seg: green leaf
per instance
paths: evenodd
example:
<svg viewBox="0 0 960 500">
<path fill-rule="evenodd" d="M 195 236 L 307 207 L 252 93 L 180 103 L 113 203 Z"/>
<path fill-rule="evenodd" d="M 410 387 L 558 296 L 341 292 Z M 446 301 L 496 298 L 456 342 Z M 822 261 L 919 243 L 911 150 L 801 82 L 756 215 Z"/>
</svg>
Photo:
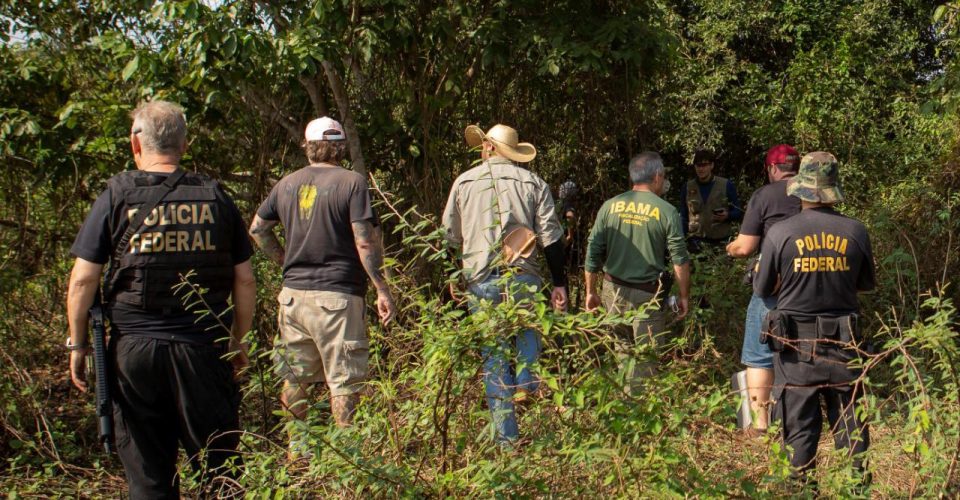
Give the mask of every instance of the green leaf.
<svg viewBox="0 0 960 500">
<path fill-rule="evenodd" d="M 945 14 L 947 9 L 947 4 L 943 4 L 938 6 L 935 10 L 933 15 L 932 20 L 935 23 L 939 22 Z"/>
<path fill-rule="evenodd" d="M 228 57 L 232 57 L 236 53 L 237 45 L 237 40 L 235 35 L 230 34 L 225 42 L 223 46 L 223 51 L 224 55 Z"/>
<path fill-rule="evenodd" d="M 128 62 L 124 68 L 121 75 L 124 81 L 129 80 L 135 72 L 139 69 L 140 61 L 139 55 L 136 55 L 133 59 Z"/>
<path fill-rule="evenodd" d="M 215 101 L 223 96 L 220 90 L 215 90 L 210 92 L 207 96 L 205 100 L 205 105 L 209 106 L 215 102 Z"/>
</svg>

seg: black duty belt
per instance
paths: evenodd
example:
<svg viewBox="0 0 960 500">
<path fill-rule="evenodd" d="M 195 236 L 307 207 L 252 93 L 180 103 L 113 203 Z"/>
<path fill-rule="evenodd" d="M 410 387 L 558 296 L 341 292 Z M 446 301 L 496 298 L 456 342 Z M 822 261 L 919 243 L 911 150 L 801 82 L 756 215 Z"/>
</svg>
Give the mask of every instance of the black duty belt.
<svg viewBox="0 0 960 500">
<path fill-rule="evenodd" d="M 838 316 L 824 316 L 792 314 L 774 309 L 767 314 L 764 331 L 760 342 L 768 343 L 772 352 L 780 352 L 787 344 L 798 352 L 798 361 L 810 362 L 816 349 L 816 344 L 826 341 L 824 346 L 828 348 L 845 348 L 847 344 L 858 344 L 862 337 L 857 313 Z"/>
<path fill-rule="evenodd" d="M 124 337 L 157 340 L 182 344 L 197 345 L 217 345 L 221 343 L 220 340 L 229 335 L 219 331 L 214 332 L 208 332 L 188 334 L 176 334 L 164 332 L 157 332 L 149 333 L 145 332 L 123 333 L 119 333 L 115 335 L 117 338 Z"/>
<path fill-rule="evenodd" d="M 608 273 L 604 273 L 604 280 L 619 286 L 639 290 L 650 293 L 657 293 L 661 288 L 659 280 L 654 280 L 649 282 L 637 283 L 629 282 L 616 277 Z"/>
</svg>

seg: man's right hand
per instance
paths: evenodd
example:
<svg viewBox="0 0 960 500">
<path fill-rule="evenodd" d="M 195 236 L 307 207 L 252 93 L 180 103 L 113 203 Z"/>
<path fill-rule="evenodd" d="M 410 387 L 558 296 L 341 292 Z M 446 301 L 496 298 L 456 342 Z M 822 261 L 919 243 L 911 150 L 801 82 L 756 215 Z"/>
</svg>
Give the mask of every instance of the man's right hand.
<svg viewBox="0 0 960 500">
<path fill-rule="evenodd" d="M 689 298 L 679 298 L 677 302 L 678 308 L 677 315 L 677 319 L 682 319 L 688 314 L 689 310 Z"/>
<path fill-rule="evenodd" d="M 599 295 L 592 293 L 587 293 L 585 300 L 585 308 L 587 312 L 592 312 L 598 309 L 601 305 L 601 301 Z"/>
<path fill-rule="evenodd" d="M 397 309 L 393 298 L 389 291 L 382 292 L 378 291 L 377 298 L 377 309 L 381 324 L 386 325 L 396 316 Z"/>
<path fill-rule="evenodd" d="M 561 312 L 566 311 L 568 298 L 566 287 L 561 286 L 559 287 L 554 287 L 551 296 L 551 300 L 553 308 L 557 311 Z"/>
<path fill-rule="evenodd" d="M 70 376 L 73 383 L 81 392 L 87 392 L 88 388 L 86 377 L 86 358 L 90 351 L 88 347 L 87 349 L 76 349 L 70 351 L 69 368 L 70 366 Z"/>
</svg>

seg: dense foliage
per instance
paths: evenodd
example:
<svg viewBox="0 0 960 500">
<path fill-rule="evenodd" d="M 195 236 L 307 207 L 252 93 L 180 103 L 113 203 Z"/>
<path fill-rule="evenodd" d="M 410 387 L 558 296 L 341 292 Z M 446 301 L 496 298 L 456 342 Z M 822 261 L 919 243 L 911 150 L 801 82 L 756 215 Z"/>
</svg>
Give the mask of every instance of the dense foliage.
<svg viewBox="0 0 960 500">
<path fill-rule="evenodd" d="M 392 328 L 370 327 L 377 351 L 375 378 L 354 429 L 339 432 L 328 425 L 322 399 L 306 429 L 318 451 L 310 463 L 285 463 L 276 384 L 269 359 L 280 270 L 257 258 L 261 300 L 253 339 L 258 355 L 245 383 L 245 488 L 265 496 L 471 495 L 776 496 L 789 490 L 777 442 L 742 442 L 734 430 L 729 375 L 737 370 L 743 313 L 749 292 L 738 284 L 740 264 L 712 255 L 697 262 L 696 293 L 708 296 L 712 306 L 673 326 L 678 334 L 660 377 L 642 397 L 630 398 L 601 362 L 611 318 L 504 306 L 488 315 L 468 315 L 440 293 L 450 270 L 435 224 L 451 181 L 473 161 L 461 136 L 465 124 L 510 123 L 541 152 L 530 167 L 554 186 L 573 178 L 583 189 L 579 202 L 586 226 L 602 200 L 626 188 L 626 159 L 645 148 L 663 152 L 675 187 L 688 178 L 693 150 L 706 145 L 719 151 L 718 173 L 736 180 L 744 200 L 761 184 L 761 154 L 772 144 L 789 141 L 802 151 L 827 150 L 839 157 L 848 200 L 842 210 L 865 221 L 871 231 L 879 268 L 879 290 L 862 298 L 879 348 L 868 369 L 876 493 L 890 496 L 956 494 L 960 488 L 960 414 L 955 276 L 960 268 L 960 143 L 958 137 L 960 2 L 871 0 L 421 1 L 394 0 L 244 1 L 0 0 L 0 209 L 0 450 L 7 464 L 0 478 L 9 491 L 114 496 L 123 487 L 118 464 L 95 448 L 92 403 L 70 387 L 61 343 L 66 332 L 63 301 L 71 240 L 108 176 L 130 166 L 128 112 L 142 99 L 165 98 L 186 108 L 192 142 L 184 165 L 222 180 L 248 217 L 279 177 L 303 165 L 301 128 L 312 117 L 330 113 L 348 127 L 352 168 L 370 174 L 385 222 L 393 285 L 402 297 L 402 315 Z M 549 348 L 542 365 L 551 394 L 527 408 L 520 421 L 527 445 L 505 454 L 491 444 L 480 382 L 478 348 L 498 330 L 530 324 L 543 328 Z M 838 455 L 821 466 L 821 487 L 828 493 L 849 493 Z"/>
</svg>

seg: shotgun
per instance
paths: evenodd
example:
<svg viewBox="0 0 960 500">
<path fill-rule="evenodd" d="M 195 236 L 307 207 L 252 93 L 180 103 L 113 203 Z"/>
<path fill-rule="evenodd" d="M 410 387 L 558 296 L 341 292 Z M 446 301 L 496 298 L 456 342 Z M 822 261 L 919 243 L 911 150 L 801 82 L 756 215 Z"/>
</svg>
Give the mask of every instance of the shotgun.
<svg viewBox="0 0 960 500">
<path fill-rule="evenodd" d="M 90 314 L 92 329 L 92 342 L 94 351 L 95 375 L 96 414 L 98 418 L 99 439 L 108 455 L 114 451 L 114 426 L 112 410 L 112 403 L 106 365 L 107 356 L 105 341 L 106 334 L 100 290 L 98 290 L 93 305 L 90 310 Z"/>
</svg>

